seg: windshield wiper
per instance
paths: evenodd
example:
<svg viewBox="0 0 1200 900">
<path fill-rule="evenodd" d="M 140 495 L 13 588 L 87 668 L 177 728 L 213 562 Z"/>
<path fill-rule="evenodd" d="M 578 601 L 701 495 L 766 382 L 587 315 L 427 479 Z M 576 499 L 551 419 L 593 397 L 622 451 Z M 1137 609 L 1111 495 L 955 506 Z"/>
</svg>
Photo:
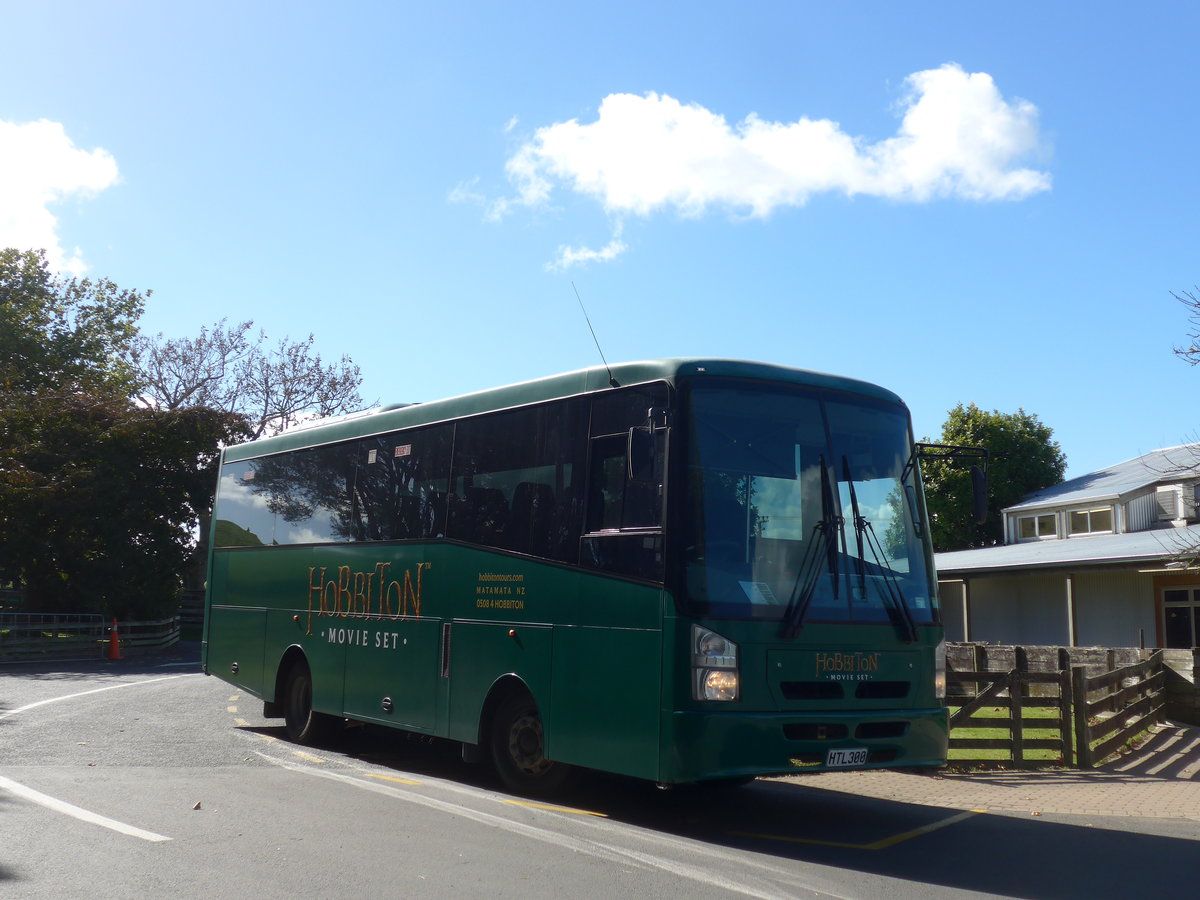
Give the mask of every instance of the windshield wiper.
<svg viewBox="0 0 1200 900">
<path fill-rule="evenodd" d="M 801 628 L 814 595 L 820 573 L 818 562 L 823 554 L 831 577 L 833 597 L 837 600 L 839 593 L 839 580 L 837 576 L 837 532 L 841 532 L 844 544 L 845 538 L 842 517 L 836 514 L 832 499 L 832 487 L 823 455 L 819 460 L 822 482 L 821 496 L 822 518 L 814 527 L 812 537 L 807 546 L 782 621 L 780 636 L 786 639 L 793 639 Z"/>
<path fill-rule="evenodd" d="M 882 591 L 885 607 L 907 642 L 914 643 L 918 640 L 917 628 L 894 569 L 885 563 L 883 550 L 870 521 L 861 515 L 853 480 L 847 456 L 843 456 L 843 476 L 849 490 L 854 526 L 857 540 L 859 585 L 865 599 L 866 593 L 866 562 L 864 552 L 864 540 L 876 566 L 883 574 Z"/>
</svg>

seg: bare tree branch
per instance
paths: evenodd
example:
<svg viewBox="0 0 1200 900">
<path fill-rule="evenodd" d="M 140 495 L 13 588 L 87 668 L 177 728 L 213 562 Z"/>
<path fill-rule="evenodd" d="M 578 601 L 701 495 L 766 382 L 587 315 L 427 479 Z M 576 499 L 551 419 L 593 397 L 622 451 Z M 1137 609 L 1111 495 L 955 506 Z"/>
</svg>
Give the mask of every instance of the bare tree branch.
<svg viewBox="0 0 1200 900">
<path fill-rule="evenodd" d="M 195 339 L 166 339 L 161 333 L 152 337 L 138 337 L 135 356 L 143 384 L 141 399 L 146 406 L 170 409 L 204 407 L 225 410 L 246 416 L 253 437 L 283 430 L 308 417 L 333 415 L 353 411 L 363 406 L 359 390 L 362 380 L 359 368 L 345 354 L 333 364 L 325 364 L 315 349 L 312 333 L 300 342 L 282 338 L 273 347 L 265 349 L 266 336 L 261 330 L 254 336 L 252 320 L 229 326 L 224 318 L 210 329 L 204 327 Z"/>
<path fill-rule="evenodd" d="M 1183 347 L 1174 347 L 1174 353 L 1192 366 L 1200 364 L 1200 300 L 1194 292 L 1184 291 L 1179 294 L 1171 292 L 1173 297 L 1190 310 L 1188 319 L 1192 329 L 1187 333 L 1191 343 Z"/>
</svg>

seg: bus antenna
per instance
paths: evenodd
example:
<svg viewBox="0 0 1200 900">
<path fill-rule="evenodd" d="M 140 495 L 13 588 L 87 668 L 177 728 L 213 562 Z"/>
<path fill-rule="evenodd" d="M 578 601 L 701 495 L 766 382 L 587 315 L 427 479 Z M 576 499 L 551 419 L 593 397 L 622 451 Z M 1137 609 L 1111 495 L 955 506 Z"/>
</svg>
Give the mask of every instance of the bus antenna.
<svg viewBox="0 0 1200 900">
<path fill-rule="evenodd" d="M 611 369 L 606 360 L 591 322 L 578 290 L 573 281 L 571 283 L 576 296 L 602 361 L 608 373 L 610 386 L 615 388 L 620 386 L 616 379 L 613 377 Z"/>
</svg>

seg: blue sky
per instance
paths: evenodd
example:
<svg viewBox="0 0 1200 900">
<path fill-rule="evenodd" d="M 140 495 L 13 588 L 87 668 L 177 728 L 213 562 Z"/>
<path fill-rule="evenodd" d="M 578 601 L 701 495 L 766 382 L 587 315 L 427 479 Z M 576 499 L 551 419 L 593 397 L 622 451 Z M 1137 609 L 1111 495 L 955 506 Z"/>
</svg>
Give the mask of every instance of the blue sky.
<svg viewBox="0 0 1200 900">
<path fill-rule="evenodd" d="M 142 327 L 182 338 L 220 319 L 252 319 L 273 337 L 314 335 L 324 357 L 348 354 L 361 366 L 367 400 L 420 401 L 591 365 L 600 361 L 571 286 L 578 288 L 609 362 L 681 354 L 758 359 L 863 378 L 892 388 L 910 403 L 917 434 L 935 436 L 955 403 L 1033 412 L 1055 431 L 1074 475 L 1200 436 L 1199 375 L 1170 352 L 1186 339 L 1187 313 L 1170 295 L 1199 284 L 1200 93 L 1190 51 L 1200 14 L 1187 3 L 611 3 L 583 8 L 560 3 L 312 3 L 0 2 L 6 38 L 0 61 L 0 244 L 47 247 L 59 266 L 153 292 Z"/>
</svg>

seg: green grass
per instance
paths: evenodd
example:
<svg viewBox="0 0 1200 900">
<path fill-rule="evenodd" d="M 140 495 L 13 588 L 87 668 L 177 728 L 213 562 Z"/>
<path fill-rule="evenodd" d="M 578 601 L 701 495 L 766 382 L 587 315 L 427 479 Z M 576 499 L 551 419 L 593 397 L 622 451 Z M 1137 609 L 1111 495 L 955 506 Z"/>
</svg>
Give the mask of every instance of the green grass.
<svg viewBox="0 0 1200 900">
<path fill-rule="evenodd" d="M 975 718 L 995 719 L 998 725 L 993 728 L 984 726 L 970 727 L 957 727 L 951 730 L 951 739 L 979 739 L 1006 740 L 1011 738 L 1011 730 L 1008 724 L 1011 720 L 1011 710 L 1006 707 L 989 707 L 976 711 Z M 1060 734 L 1058 727 L 1041 727 L 1031 724 L 1040 720 L 1055 719 L 1060 715 L 1056 708 L 1026 707 L 1022 709 L 1023 734 L 1026 740 L 1059 740 Z M 947 759 L 952 763 L 956 760 L 985 760 L 999 762 L 1012 761 L 1011 753 L 1003 749 L 958 749 L 950 748 Z M 1023 753 L 1023 759 L 1042 761 L 1049 763 L 1062 762 L 1060 751 L 1053 749 L 1027 749 Z M 959 709 L 951 706 L 950 711 L 952 715 Z"/>
</svg>

